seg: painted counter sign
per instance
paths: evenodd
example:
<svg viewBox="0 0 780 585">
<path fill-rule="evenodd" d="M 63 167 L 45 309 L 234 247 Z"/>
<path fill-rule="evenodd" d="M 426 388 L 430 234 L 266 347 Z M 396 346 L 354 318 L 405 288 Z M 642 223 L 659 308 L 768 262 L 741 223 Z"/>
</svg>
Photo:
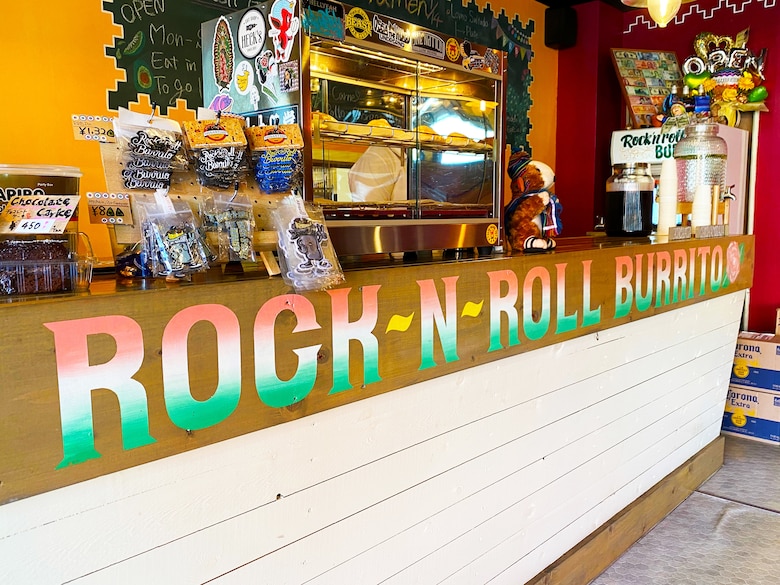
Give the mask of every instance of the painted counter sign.
<svg viewBox="0 0 780 585">
<path fill-rule="evenodd" d="M 93 296 L 2 307 L 6 326 L 0 333 L 5 349 L 4 379 L 18 381 L 5 386 L 1 405 L 5 423 L 0 430 L 0 503 L 192 449 L 429 379 L 601 330 L 751 286 L 754 246 L 749 235 L 696 242 L 580 249 L 552 254 L 348 271 L 346 286 L 318 293 L 294 294 L 278 279 L 260 279 Z"/>
</svg>

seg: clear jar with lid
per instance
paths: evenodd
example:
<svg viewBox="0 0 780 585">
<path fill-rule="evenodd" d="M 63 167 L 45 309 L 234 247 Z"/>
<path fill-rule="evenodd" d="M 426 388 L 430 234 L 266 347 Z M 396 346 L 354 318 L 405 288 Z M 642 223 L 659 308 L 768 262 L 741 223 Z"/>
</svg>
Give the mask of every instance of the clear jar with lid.
<svg viewBox="0 0 780 585">
<path fill-rule="evenodd" d="M 648 236 L 652 231 L 652 216 L 653 194 L 655 182 L 650 172 L 649 163 L 626 163 L 613 165 L 613 173 L 606 183 L 605 229 L 608 236 L 617 237 Z"/>
<path fill-rule="evenodd" d="M 722 194 L 725 192 L 725 176 L 727 161 L 727 145 L 724 139 L 718 136 L 718 126 L 714 123 L 699 123 L 688 125 L 685 129 L 685 135 L 675 146 L 673 155 L 675 160 L 678 180 L 678 200 L 692 202 L 698 185 L 719 186 Z"/>
</svg>

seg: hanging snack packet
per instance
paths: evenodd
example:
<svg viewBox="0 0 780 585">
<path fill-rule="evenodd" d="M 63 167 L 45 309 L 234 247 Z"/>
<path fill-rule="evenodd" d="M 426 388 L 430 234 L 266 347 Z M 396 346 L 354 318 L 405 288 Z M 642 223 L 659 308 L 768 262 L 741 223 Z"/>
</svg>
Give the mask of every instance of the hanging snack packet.
<svg viewBox="0 0 780 585">
<path fill-rule="evenodd" d="M 119 151 L 123 184 L 126 189 L 139 189 L 146 190 L 167 189 L 170 185 L 173 172 L 187 169 L 187 162 L 183 147 L 183 138 L 179 124 L 172 120 L 135 113 L 120 107 L 118 118 L 114 118 L 114 129 Z"/>
<path fill-rule="evenodd" d="M 208 252 L 203 243 L 194 214 L 187 203 L 183 201 L 172 201 L 163 190 L 158 190 L 153 201 L 137 202 L 141 219 L 142 244 L 145 248 L 153 275 L 180 278 L 188 277 L 193 272 L 208 270 Z"/>
<path fill-rule="evenodd" d="M 281 124 L 283 125 L 250 127 L 245 130 L 249 146 L 254 174 L 258 184 L 265 193 L 272 193 L 290 191 L 294 188 L 299 188 L 302 183 L 302 155 L 303 141 L 300 127 L 296 124 Z"/>
<path fill-rule="evenodd" d="M 229 189 L 244 176 L 247 167 L 246 142 L 243 127 L 243 119 L 218 115 L 214 120 L 187 121 L 182 123 L 186 141 L 187 150 L 197 175 L 199 184 L 216 189 Z"/>
<path fill-rule="evenodd" d="M 212 196 L 206 198 L 200 209 L 203 224 L 207 232 L 215 235 L 218 242 L 218 260 L 222 262 L 241 261 L 255 262 L 255 256 L 253 242 L 253 237 L 255 225 L 252 203 L 247 196 L 236 193 L 231 195 L 224 193 L 216 193 Z"/>
<path fill-rule="evenodd" d="M 303 200 L 295 192 L 281 200 L 277 208 L 271 212 L 278 239 L 278 251 L 284 282 L 298 291 L 322 290 L 340 283 L 345 280 L 337 257 L 331 243 L 321 210 L 304 204 Z"/>
</svg>

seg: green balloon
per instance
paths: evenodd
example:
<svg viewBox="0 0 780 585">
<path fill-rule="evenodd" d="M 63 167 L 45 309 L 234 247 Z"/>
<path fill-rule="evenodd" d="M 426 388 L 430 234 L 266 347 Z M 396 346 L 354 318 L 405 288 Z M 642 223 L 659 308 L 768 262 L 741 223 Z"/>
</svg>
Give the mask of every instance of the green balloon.
<svg viewBox="0 0 780 585">
<path fill-rule="evenodd" d="M 752 103 L 764 101 L 768 96 L 768 91 L 766 87 L 762 85 L 753 88 L 748 92 L 747 96 L 748 102 Z"/>
<path fill-rule="evenodd" d="M 696 74 L 692 73 L 686 74 L 683 79 L 685 83 L 688 87 L 692 89 L 696 89 L 711 77 L 711 73 L 706 70 Z"/>
</svg>

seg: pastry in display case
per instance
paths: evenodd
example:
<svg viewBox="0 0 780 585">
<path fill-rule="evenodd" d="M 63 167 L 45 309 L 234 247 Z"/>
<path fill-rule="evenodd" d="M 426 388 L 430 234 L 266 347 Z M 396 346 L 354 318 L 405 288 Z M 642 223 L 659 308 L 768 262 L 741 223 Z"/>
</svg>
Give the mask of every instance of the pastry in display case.
<svg viewBox="0 0 780 585">
<path fill-rule="evenodd" d="M 487 250 L 498 244 L 503 174 L 505 53 L 342 3 L 335 12 L 331 4 L 306 0 L 299 6 L 287 1 L 286 24 L 279 29 L 278 1 L 261 2 L 245 11 L 203 24 L 204 104 L 230 103 L 233 112 L 245 115 L 252 125 L 299 124 L 303 131 L 303 198 L 321 207 L 338 255 L 472 248 Z M 249 73 L 249 82 L 238 84 L 238 75 L 225 68 Z"/>
</svg>

